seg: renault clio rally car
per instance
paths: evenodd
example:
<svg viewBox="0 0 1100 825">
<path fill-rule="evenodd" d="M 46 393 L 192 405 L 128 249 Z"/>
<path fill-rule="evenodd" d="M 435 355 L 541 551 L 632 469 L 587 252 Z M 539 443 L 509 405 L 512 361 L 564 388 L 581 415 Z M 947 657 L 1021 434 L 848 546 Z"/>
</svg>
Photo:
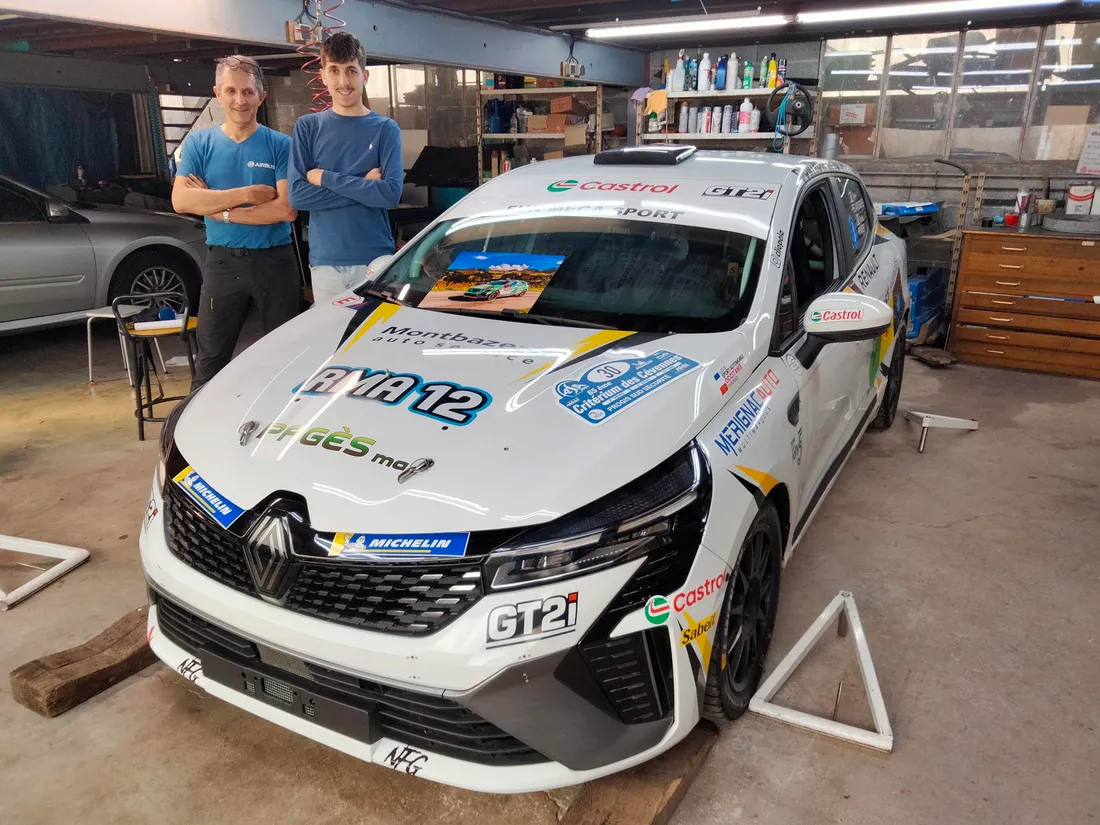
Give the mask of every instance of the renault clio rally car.
<svg viewBox="0 0 1100 825">
<path fill-rule="evenodd" d="M 253 345 L 173 413 L 166 425 L 139 547 L 152 598 L 147 631 L 155 654 L 184 677 L 226 702 L 354 756 L 420 777 L 480 791 L 523 792 L 579 783 L 639 764 L 677 744 L 704 714 L 741 715 L 758 684 L 776 617 L 781 570 L 866 427 L 891 425 L 901 389 L 908 302 L 904 245 L 877 224 L 867 191 L 851 169 L 838 162 L 668 146 L 615 151 L 514 169 L 456 204 L 390 260 L 374 262 L 370 281 L 329 305 L 315 307 Z M 431 300 L 457 254 L 473 251 L 557 256 L 546 286 L 525 309 Z"/>
<path fill-rule="evenodd" d="M 517 280 L 500 280 L 489 282 L 485 284 L 471 287 L 464 292 L 466 297 L 488 300 L 496 298 L 514 296 L 521 296 L 527 293 L 528 285 L 525 281 Z"/>
</svg>

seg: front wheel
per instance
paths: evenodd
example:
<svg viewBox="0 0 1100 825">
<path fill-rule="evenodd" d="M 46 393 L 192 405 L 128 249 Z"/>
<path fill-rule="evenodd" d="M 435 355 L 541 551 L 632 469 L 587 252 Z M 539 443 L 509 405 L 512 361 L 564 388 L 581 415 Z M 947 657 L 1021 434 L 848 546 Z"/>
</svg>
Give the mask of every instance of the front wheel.
<svg viewBox="0 0 1100 825">
<path fill-rule="evenodd" d="M 773 503 L 767 501 L 757 514 L 741 547 L 739 556 L 727 587 L 709 668 L 704 703 L 704 715 L 715 717 L 721 714 L 732 720 L 744 714 L 759 685 L 767 652 L 773 635 L 778 605 L 782 554 L 782 532 L 778 514 Z"/>
</svg>

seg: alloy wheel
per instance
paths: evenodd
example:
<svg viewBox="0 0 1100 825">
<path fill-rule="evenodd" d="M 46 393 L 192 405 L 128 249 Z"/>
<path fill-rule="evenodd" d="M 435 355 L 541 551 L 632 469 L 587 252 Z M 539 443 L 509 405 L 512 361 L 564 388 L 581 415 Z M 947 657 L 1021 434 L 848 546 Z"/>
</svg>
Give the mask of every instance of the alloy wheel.
<svg viewBox="0 0 1100 825">
<path fill-rule="evenodd" d="M 182 313 L 187 305 L 187 292 L 186 285 L 182 277 L 172 269 L 164 266 L 152 266 L 144 269 L 135 276 L 131 289 L 132 294 L 136 296 L 148 295 L 160 293 L 174 293 L 174 297 L 165 299 L 159 299 L 155 302 L 157 309 L 166 306 L 171 308 L 177 313 Z"/>
<path fill-rule="evenodd" d="M 723 638 L 728 640 L 725 675 L 731 689 L 737 693 L 748 689 L 753 682 L 755 669 L 762 666 L 770 641 L 771 619 L 774 615 L 778 576 L 773 555 L 778 552 L 765 526 L 759 523 L 746 541 L 731 585 L 733 589 Z"/>
</svg>

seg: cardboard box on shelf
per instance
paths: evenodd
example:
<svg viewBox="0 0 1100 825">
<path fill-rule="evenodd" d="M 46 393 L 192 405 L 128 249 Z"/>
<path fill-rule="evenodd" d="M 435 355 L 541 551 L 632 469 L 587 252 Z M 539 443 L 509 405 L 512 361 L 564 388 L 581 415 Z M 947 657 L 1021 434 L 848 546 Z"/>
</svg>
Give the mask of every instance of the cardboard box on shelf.
<svg viewBox="0 0 1100 825">
<path fill-rule="evenodd" d="M 578 147 L 583 148 L 587 147 L 586 124 L 582 122 L 578 124 L 567 126 L 564 131 L 565 136 L 564 141 L 564 145 L 568 148 Z"/>
<path fill-rule="evenodd" d="M 543 154 L 543 160 L 561 159 L 565 157 L 565 151 L 557 150 L 555 151 L 548 151 Z"/>
<path fill-rule="evenodd" d="M 1089 105 L 1050 105 L 1047 109 L 1043 125 L 1054 126 L 1076 126 L 1090 123 L 1089 117 L 1091 109 Z"/>
<path fill-rule="evenodd" d="M 530 133 L 548 132 L 548 116 L 544 115 L 529 115 L 527 119 L 527 131 Z"/>
<path fill-rule="evenodd" d="M 877 120 L 877 103 L 843 103 L 839 101 L 829 103 L 827 111 L 827 123 L 834 126 L 855 127 L 868 125 L 873 126 Z"/>
<path fill-rule="evenodd" d="M 587 115 L 589 111 L 589 107 L 572 95 L 565 95 L 552 98 L 550 104 L 550 111 L 554 114 L 566 114 Z"/>
</svg>

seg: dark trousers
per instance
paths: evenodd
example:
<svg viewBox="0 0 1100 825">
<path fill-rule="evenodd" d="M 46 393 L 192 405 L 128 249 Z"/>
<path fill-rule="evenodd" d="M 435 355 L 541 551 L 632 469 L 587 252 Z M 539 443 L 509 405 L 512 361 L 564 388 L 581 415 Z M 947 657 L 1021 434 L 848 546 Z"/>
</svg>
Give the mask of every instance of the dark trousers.
<svg viewBox="0 0 1100 825">
<path fill-rule="evenodd" d="M 191 388 L 192 392 L 211 379 L 230 361 L 250 307 L 254 302 L 259 312 L 265 335 L 297 315 L 300 308 L 300 281 L 297 259 L 290 244 L 266 249 L 233 249 L 215 246 L 209 248 L 199 302 L 197 337 L 198 354 Z"/>
</svg>

